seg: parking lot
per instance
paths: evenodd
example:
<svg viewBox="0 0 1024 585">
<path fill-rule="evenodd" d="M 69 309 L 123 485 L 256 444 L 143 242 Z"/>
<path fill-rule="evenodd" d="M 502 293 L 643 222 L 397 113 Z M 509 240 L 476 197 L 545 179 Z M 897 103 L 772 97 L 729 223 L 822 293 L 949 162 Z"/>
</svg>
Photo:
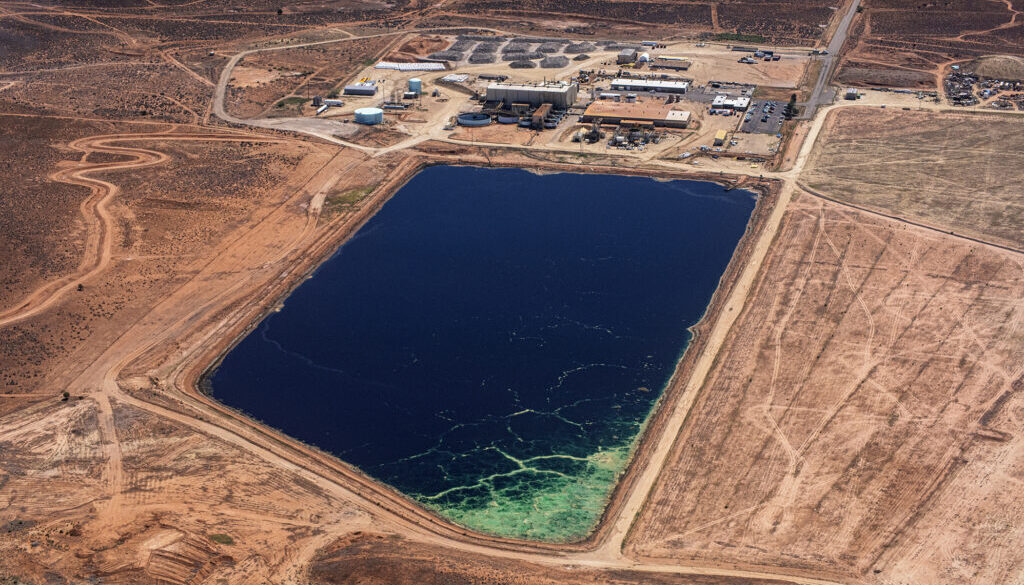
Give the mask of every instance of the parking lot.
<svg viewBox="0 0 1024 585">
<path fill-rule="evenodd" d="M 751 104 L 745 115 L 740 127 L 740 132 L 767 134 L 777 134 L 782 127 L 784 103 L 778 102 L 754 100 Z"/>
</svg>

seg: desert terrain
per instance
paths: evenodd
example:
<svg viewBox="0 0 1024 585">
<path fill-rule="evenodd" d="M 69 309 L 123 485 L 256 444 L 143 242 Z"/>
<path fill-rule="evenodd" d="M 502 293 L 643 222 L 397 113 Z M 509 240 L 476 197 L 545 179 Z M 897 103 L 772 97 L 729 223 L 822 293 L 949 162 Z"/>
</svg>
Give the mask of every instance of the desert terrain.
<svg viewBox="0 0 1024 585">
<path fill-rule="evenodd" d="M 850 108 L 837 111 L 826 120 L 826 143 L 816 151 L 802 180 L 810 188 L 842 201 L 958 233 L 1020 249 L 1024 241 L 1019 175 L 1021 119 L 996 115 L 908 112 L 884 112 L 873 109 Z"/>
<path fill-rule="evenodd" d="M 1024 528 L 1023 370 L 1020 112 L 987 113 L 876 91 L 855 102 L 832 101 L 829 86 L 853 84 L 937 89 L 948 66 L 992 54 L 1019 55 L 1020 5 L 994 1 L 921 7 L 880 2 L 548 2 L 364 0 L 269 4 L 261 0 L 184 2 L 77 0 L 59 3 L 0 2 L 0 226 L 0 583 L 320 583 L 849 584 L 1014 584 L 1022 579 Z M 484 534 L 452 524 L 345 462 L 216 402 L 202 386 L 203 373 L 364 224 L 414 173 L 432 164 L 458 164 L 715 181 L 759 194 L 755 212 L 688 351 L 682 357 L 595 531 L 581 542 L 537 543 Z M 794 91 L 810 112 L 770 133 L 738 136 L 739 116 L 710 116 L 706 105 L 690 102 L 696 124 L 641 152 L 570 142 L 583 123 L 545 132 L 493 125 L 481 132 L 447 126 L 485 84 L 440 82 L 453 69 L 475 77 L 494 70 L 528 80 L 577 78 L 584 69 L 613 68 L 617 49 L 604 49 L 559 70 L 464 64 L 424 74 L 374 70 L 379 58 L 411 64 L 454 43 L 460 34 L 567 37 L 576 42 L 653 39 L 694 60 L 694 83 L 710 84 L 717 70 L 784 100 Z M 396 89 L 416 74 L 437 91 L 372 128 L 351 123 L 352 109 L 377 103 L 358 96 L 320 118 L 309 100 L 371 75 Z M 757 161 L 712 148 L 717 130 L 780 150 Z M 732 43 L 779 47 L 783 65 L 739 66 Z M 844 50 L 835 58 L 807 55 L 836 43 Z"/>
<path fill-rule="evenodd" d="M 868 85 L 921 89 L 932 87 L 936 76 L 941 76 L 950 64 L 963 63 L 984 55 L 1024 56 L 1024 22 L 1021 18 L 1021 5 L 1009 0 L 970 0 L 936 3 L 919 3 L 902 0 L 865 0 L 851 32 L 851 41 L 846 47 L 837 81 L 857 86 Z"/>
</svg>

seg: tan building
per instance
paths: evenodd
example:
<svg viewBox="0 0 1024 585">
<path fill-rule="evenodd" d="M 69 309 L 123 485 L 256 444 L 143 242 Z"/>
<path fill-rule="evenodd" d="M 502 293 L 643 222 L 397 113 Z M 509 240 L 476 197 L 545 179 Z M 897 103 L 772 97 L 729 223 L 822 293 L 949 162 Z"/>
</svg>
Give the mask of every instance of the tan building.
<svg viewBox="0 0 1024 585">
<path fill-rule="evenodd" d="M 671 105 L 658 101 L 614 102 L 610 101 L 595 101 L 589 105 L 583 115 L 582 121 L 587 124 L 599 119 L 604 124 L 618 124 L 625 120 L 652 123 L 656 126 L 664 127 L 685 128 L 689 125 L 690 111 L 676 110 Z"/>
</svg>

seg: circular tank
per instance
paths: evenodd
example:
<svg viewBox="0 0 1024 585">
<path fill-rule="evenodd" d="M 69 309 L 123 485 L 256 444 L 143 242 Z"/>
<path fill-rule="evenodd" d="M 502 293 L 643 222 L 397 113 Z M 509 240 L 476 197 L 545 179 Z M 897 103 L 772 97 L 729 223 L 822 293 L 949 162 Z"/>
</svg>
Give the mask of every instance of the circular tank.
<svg viewBox="0 0 1024 585">
<path fill-rule="evenodd" d="M 408 82 L 408 89 L 410 92 L 414 92 L 418 94 L 422 93 L 422 80 L 419 78 L 411 78 Z"/>
<path fill-rule="evenodd" d="M 379 124 L 383 122 L 383 116 L 384 114 L 382 109 L 373 107 L 355 109 L 354 118 L 356 123 L 371 125 Z"/>
<path fill-rule="evenodd" d="M 519 122 L 520 118 L 516 115 L 499 115 L 497 118 L 497 122 L 501 124 L 515 124 Z"/>
<path fill-rule="evenodd" d="M 462 113 L 457 116 L 457 121 L 460 126 L 471 126 L 476 127 L 489 125 L 491 122 L 491 117 L 483 113 L 472 112 L 468 113 Z"/>
</svg>

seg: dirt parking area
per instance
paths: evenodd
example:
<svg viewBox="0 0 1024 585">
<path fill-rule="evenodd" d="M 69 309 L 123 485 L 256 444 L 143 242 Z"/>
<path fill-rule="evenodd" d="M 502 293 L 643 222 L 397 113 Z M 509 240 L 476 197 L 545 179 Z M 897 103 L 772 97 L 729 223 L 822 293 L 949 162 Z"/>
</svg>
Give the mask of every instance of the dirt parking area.
<svg viewBox="0 0 1024 585">
<path fill-rule="evenodd" d="M 831 113 L 821 141 L 802 178 L 809 187 L 830 197 L 956 232 L 1017 247 L 1024 247 L 1024 208 L 1020 188 L 1024 173 L 1020 154 L 1024 149 L 1024 120 L 1016 116 L 847 108 Z"/>
<path fill-rule="evenodd" d="M 791 89 L 798 88 L 809 60 L 807 57 L 783 56 L 780 61 L 767 62 L 759 60 L 752 64 L 739 63 L 738 58 L 747 54 L 723 50 L 717 53 L 707 52 L 694 54 L 691 67 L 683 75 L 694 79 L 695 83 L 702 85 L 712 81 L 720 81 Z"/>
<path fill-rule="evenodd" d="M 1024 472 L 1024 397 L 1021 393 L 1024 353 L 1024 278 L 1018 256 L 803 195 L 792 202 L 758 280 L 679 437 L 646 506 L 632 530 L 625 550 L 641 558 L 726 564 L 765 564 L 866 583 L 988 584 L 1013 582 L 1024 555 L 1014 544 L 1024 538 L 1024 501 L 1017 497 Z"/>
</svg>

